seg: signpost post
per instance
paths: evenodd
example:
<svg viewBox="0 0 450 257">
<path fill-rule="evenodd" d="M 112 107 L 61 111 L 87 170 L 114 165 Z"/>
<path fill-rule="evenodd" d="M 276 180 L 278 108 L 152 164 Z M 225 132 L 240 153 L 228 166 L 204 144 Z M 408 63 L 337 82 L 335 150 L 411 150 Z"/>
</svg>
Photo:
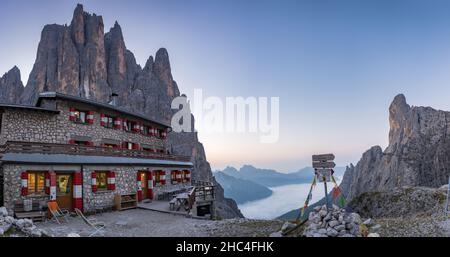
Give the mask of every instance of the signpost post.
<svg viewBox="0 0 450 257">
<path fill-rule="evenodd" d="M 333 162 L 335 157 L 334 154 L 320 154 L 318 155 L 313 155 L 312 158 L 312 165 L 315 171 L 315 175 L 317 176 L 319 182 L 323 182 L 324 184 L 325 194 L 326 204 L 327 210 L 329 207 L 328 195 L 327 188 L 327 182 L 331 182 L 331 176 L 333 172 L 332 168 L 336 167 L 334 162 Z"/>
</svg>

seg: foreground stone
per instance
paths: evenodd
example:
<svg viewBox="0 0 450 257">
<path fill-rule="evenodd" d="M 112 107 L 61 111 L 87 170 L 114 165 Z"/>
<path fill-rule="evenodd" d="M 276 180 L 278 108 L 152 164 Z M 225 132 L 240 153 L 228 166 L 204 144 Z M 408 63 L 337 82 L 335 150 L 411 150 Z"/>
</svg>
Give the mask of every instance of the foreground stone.
<svg viewBox="0 0 450 257">
<path fill-rule="evenodd" d="M 303 235 L 307 237 L 357 237 L 366 236 L 370 233 L 368 227 L 374 224 L 370 218 L 363 223 L 359 214 L 355 213 L 348 213 L 343 209 L 335 205 L 328 209 L 325 205 L 315 207 L 309 215 L 309 218 Z"/>
<path fill-rule="evenodd" d="M 8 214 L 5 207 L 0 207 L 0 236 L 5 236 L 5 234 L 16 231 L 19 231 L 27 236 L 32 237 L 40 237 L 45 235 L 42 230 L 36 227 L 31 219 L 16 219 Z"/>
</svg>

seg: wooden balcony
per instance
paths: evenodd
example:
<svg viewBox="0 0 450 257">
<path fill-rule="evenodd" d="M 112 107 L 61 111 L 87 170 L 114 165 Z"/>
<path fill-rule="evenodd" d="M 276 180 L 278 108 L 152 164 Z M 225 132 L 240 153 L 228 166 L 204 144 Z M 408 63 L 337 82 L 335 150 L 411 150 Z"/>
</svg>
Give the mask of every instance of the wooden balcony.
<svg viewBox="0 0 450 257">
<path fill-rule="evenodd" d="M 188 162 L 190 161 L 190 156 L 185 156 L 175 155 L 138 150 L 132 150 L 116 148 L 111 148 L 95 146 L 76 145 L 68 144 L 30 142 L 8 141 L 2 146 L 0 146 L 0 153 L 28 153 L 51 154 L 87 155 L 90 156 L 113 156 L 117 157 L 140 158 L 153 159 L 168 160 Z"/>
</svg>

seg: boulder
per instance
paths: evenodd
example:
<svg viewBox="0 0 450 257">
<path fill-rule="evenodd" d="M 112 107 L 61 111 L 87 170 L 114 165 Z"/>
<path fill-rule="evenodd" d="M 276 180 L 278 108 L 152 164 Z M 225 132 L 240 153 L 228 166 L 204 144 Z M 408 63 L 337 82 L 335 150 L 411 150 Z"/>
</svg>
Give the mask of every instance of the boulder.
<svg viewBox="0 0 450 257">
<path fill-rule="evenodd" d="M 374 223 L 372 219 L 370 218 L 368 219 L 367 219 L 362 223 L 367 226 L 372 226 Z"/>
<path fill-rule="evenodd" d="M 8 212 L 6 208 L 7 207 L 0 207 L 0 215 L 1 217 L 5 217 L 8 216 Z"/>
<path fill-rule="evenodd" d="M 336 226 L 335 225 L 334 229 L 340 232 L 341 231 L 345 231 L 345 225 L 341 225 L 343 224 Z"/>
<path fill-rule="evenodd" d="M 295 227 L 296 225 L 290 222 L 286 222 L 282 225 L 281 230 L 282 231 L 284 232 L 291 229 Z"/>
<path fill-rule="evenodd" d="M 338 231 L 336 231 L 336 230 L 332 228 L 328 228 L 327 231 L 327 236 L 332 237 L 336 237 L 338 235 Z"/>
<path fill-rule="evenodd" d="M 350 216 L 351 214 L 351 219 L 353 223 L 359 224 L 363 223 L 362 222 L 360 215 L 356 213 L 351 213 Z"/>
<path fill-rule="evenodd" d="M 375 232 L 379 231 L 380 227 L 381 229 L 381 225 L 380 224 L 376 224 L 374 225 L 369 229 L 373 232 Z"/>
<path fill-rule="evenodd" d="M 333 228 L 340 224 L 339 221 L 335 220 L 333 220 L 329 222 L 328 225 Z"/>
</svg>

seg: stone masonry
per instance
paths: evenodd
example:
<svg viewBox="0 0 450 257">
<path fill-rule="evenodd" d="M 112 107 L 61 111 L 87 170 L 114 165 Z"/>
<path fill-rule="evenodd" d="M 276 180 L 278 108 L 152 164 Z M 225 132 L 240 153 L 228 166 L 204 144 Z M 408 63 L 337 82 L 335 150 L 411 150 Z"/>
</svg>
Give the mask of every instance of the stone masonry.
<svg viewBox="0 0 450 257">
<path fill-rule="evenodd" d="M 50 143 L 56 143 L 67 144 L 73 135 L 88 136 L 92 138 L 95 146 L 100 146 L 102 139 L 109 139 L 144 144 L 154 146 L 159 149 L 165 149 L 166 147 L 164 140 L 152 136 L 152 137 L 132 132 L 110 128 L 100 127 L 100 114 L 106 112 L 97 108 L 79 103 L 73 103 L 65 101 L 57 100 L 57 109 L 61 112 L 58 114 L 48 113 L 25 109 L 6 109 L 2 116 L 2 132 L 0 136 L 0 144 L 4 144 L 7 141 L 20 141 Z M 69 107 L 81 108 L 88 110 L 94 111 L 94 124 L 80 124 L 69 120 L 70 113 Z M 116 113 L 107 112 L 106 114 L 121 115 Z"/>
</svg>

